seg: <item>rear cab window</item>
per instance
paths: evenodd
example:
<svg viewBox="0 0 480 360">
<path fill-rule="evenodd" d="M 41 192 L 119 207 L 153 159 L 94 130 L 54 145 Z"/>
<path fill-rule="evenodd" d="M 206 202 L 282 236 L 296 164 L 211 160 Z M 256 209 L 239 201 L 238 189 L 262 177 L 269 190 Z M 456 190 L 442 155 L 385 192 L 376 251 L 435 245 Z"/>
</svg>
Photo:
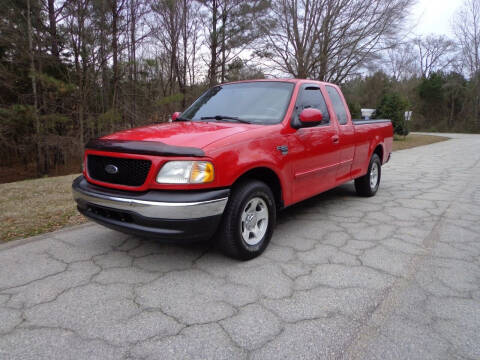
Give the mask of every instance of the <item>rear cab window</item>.
<svg viewBox="0 0 480 360">
<path fill-rule="evenodd" d="M 337 119 L 340 125 L 346 125 L 348 121 L 348 117 L 346 109 L 341 97 L 336 88 L 332 86 L 327 85 L 326 87 L 327 91 L 328 94 L 332 103 L 334 111 L 337 117 Z"/>
</svg>

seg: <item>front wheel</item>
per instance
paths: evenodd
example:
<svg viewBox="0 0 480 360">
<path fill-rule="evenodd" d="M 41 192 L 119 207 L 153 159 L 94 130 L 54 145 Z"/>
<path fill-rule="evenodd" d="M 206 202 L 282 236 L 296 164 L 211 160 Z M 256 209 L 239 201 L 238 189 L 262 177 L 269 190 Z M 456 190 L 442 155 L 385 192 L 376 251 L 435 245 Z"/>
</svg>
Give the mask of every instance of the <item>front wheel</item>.
<svg viewBox="0 0 480 360">
<path fill-rule="evenodd" d="M 379 157 L 377 154 L 373 154 L 369 164 L 367 174 L 359 178 L 355 179 L 355 187 L 357 194 L 361 196 L 370 197 L 375 195 L 379 187 L 381 176 L 381 162 Z"/>
<path fill-rule="evenodd" d="M 234 188 L 223 217 L 222 223 L 217 234 L 217 241 L 220 248 L 224 254 L 233 258 L 241 260 L 248 260 L 257 257 L 265 250 L 272 236 L 276 218 L 276 209 L 274 197 L 271 190 L 265 183 L 255 180 L 250 180 L 239 184 Z"/>
</svg>

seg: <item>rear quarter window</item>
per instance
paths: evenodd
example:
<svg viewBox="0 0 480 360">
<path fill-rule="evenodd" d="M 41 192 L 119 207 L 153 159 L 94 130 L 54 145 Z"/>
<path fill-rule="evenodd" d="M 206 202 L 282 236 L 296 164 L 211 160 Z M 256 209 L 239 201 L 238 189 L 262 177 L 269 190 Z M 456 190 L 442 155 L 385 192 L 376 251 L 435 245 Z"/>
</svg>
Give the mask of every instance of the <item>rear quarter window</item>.
<svg viewBox="0 0 480 360">
<path fill-rule="evenodd" d="M 336 114 L 338 121 L 340 125 L 345 125 L 348 121 L 347 112 L 345 108 L 344 104 L 336 88 L 335 88 L 331 86 L 326 86 L 327 92 L 329 96 L 333 106 L 335 114 Z"/>
</svg>

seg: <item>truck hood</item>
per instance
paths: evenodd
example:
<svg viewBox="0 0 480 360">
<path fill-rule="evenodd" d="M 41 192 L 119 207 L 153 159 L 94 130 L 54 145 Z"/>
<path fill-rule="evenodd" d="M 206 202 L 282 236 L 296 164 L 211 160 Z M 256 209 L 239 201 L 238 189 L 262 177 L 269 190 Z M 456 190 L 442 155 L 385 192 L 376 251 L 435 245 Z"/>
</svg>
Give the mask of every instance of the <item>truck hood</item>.
<svg viewBox="0 0 480 360">
<path fill-rule="evenodd" d="M 221 139 L 250 130 L 257 128 L 259 125 L 254 125 L 237 123 L 203 122 L 189 122 L 181 122 L 165 123 L 131 129 L 115 133 L 101 138 L 106 140 L 149 141 L 161 142 L 169 145 L 178 146 L 185 146 L 197 148 L 203 148 L 212 143 Z"/>
</svg>

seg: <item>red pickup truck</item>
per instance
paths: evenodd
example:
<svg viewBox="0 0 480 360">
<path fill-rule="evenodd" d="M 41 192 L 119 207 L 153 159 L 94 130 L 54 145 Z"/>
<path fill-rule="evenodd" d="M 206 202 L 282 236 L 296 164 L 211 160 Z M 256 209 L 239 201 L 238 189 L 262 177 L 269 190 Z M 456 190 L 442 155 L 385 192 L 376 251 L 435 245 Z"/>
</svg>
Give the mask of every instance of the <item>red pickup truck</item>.
<svg viewBox="0 0 480 360">
<path fill-rule="evenodd" d="M 387 120 L 353 121 L 342 93 L 336 85 L 310 80 L 291 79 L 287 80 L 256 80 L 222 84 L 209 89 L 182 113 L 172 114 L 172 122 L 126 130 L 91 141 L 86 145 L 83 174 L 73 182 L 73 193 L 80 212 L 98 223 L 117 230 L 142 236 L 178 241 L 207 239 L 214 236 L 224 253 L 235 258 L 245 260 L 256 257 L 264 251 L 272 237 L 277 213 L 281 209 L 354 179 L 357 193 L 363 196 L 374 196 L 379 186 L 382 165 L 390 159 L 393 136 L 392 123 Z"/>
</svg>

